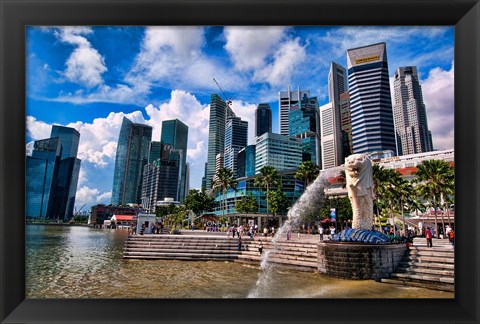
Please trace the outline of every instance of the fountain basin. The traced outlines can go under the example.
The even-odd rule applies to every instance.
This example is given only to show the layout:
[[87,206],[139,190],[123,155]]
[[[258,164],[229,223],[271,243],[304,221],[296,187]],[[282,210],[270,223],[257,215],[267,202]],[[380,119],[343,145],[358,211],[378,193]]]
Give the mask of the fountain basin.
[[407,250],[406,244],[375,244],[352,242],[344,242],[326,241],[318,244],[318,271],[323,274],[339,278],[364,280],[369,279],[378,280],[382,278],[388,278],[395,270]]

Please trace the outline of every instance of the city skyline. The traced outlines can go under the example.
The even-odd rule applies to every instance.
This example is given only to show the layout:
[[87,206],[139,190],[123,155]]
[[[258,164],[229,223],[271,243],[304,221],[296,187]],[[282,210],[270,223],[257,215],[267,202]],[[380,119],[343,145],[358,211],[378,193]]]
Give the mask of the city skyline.
[[[346,49],[382,42],[387,42],[390,83],[397,68],[403,66],[417,66],[435,149],[453,148],[453,27],[224,27],[180,27],[172,28],[108,27],[85,27],[55,28],[27,28],[27,149],[31,148],[33,141],[48,137],[52,123],[76,128],[82,135],[78,154],[82,162],[77,193],[77,205],[84,204],[109,203],[116,147],[121,121],[124,116],[135,122],[148,124],[153,127],[152,141],[160,141],[161,121],[178,118],[190,128],[187,159],[191,167],[191,188],[200,188],[206,160],[210,95],[214,93],[232,100],[232,108],[236,115],[249,122],[249,145],[253,142],[255,108],[261,103],[268,103],[272,109],[273,132],[278,133],[278,92],[288,90],[307,89],[318,98],[320,106],[328,102],[328,70],[332,61],[346,67]],[[116,51],[119,41],[125,48],[121,56]],[[219,82],[225,94],[212,81],[213,76]]]

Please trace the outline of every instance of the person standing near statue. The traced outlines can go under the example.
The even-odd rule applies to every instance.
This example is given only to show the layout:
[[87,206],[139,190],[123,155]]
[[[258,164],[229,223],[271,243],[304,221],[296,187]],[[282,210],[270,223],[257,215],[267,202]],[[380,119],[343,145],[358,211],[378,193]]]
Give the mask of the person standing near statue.
[[320,241],[323,241],[324,228],[320,225],[319,224],[319,229]]

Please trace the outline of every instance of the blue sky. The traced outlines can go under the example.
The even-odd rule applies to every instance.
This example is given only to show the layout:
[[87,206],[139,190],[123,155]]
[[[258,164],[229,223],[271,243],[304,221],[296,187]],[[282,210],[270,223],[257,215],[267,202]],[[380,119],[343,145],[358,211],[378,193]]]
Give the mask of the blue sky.
[[117,136],[123,116],[154,127],[153,140],[160,140],[161,121],[178,118],[189,126],[188,161],[191,166],[191,187],[199,189],[206,159],[208,136],[209,99],[212,92],[222,95],[212,79],[217,80],[232,103],[235,113],[249,122],[249,142],[253,140],[254,124],[254,110],[259,103],[269,103],[273,112],[273,132],[278,130],[278,92],[291,88],[307,89],[323,104],[328,103],[327,86],[328,69],[332,60],[346,67],[346,49],[386,41],[390,78],[399,66],[416,65],[420,76],[429,125],[433,138],[434,147],[438,149],[453,148],[454,136],[453,120],[454,114],[453,86],[454,76],[454,28],[445,26],[375,27],[350,26],[342,27],[248,27],[199,26],[183,27],[80,27],[29,27],[26,32],[27,50],[26,56],[27,70],[27,153],[31,150],[33,141],[49,137],[52,123],[76,128],[81,134],[78,158],[82,160],[76,203],[78,208],[84,204],[110,203]]

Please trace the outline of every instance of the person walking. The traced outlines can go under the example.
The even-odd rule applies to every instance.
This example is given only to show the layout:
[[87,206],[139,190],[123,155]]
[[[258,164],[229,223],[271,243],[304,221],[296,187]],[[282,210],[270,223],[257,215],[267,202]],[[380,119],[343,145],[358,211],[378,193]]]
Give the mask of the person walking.
[[454,238],[455,240],[454,230],[452,229],[450,229],[448,236],[450,242],[453,247],[454,245]]
[[263,247],[263,245],[261,241],[260,241],[258,245],[258,250],[260,255],[262,255]]
[[433,238],[432,232],[428,226],[426,232],[425,230],[425,235],[427,243],[427,247],[433,247],[432,240],[432,236]]
[[321,225],[319,225],[319,229],[320,241],[323,241],[324,229]]

